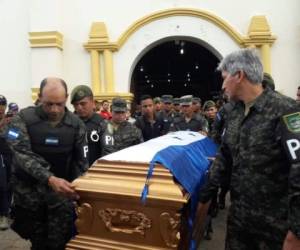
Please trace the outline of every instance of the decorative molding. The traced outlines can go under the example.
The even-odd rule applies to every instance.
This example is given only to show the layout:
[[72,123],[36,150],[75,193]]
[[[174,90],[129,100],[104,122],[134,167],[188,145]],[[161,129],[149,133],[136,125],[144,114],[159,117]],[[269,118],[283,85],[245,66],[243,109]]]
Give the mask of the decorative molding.
[[151,220],[143,213],[133,210],[126,210],[114,208],[107,208],[104,210],[100,210],[98,213],[99,215],[102,219],[107,229],[111,232],[119,232],[127,234],[130,234],[137,233],[143,236],[145,235],[147,229],[151,228]]
[[250,24],[248,30],[248,36],[243,43],[247,46],[252,45],[257,46],[261,46],[265,44],[267,44],[271,45],[275,42],[276,38],[276,36],[272,35],[268,22],[265,16],[261,15],[257,16],[253,16],[251,19]]
[[60,32],[56,31],[46,31],[44,32],[29,32],[29,36],[30,46],[33,48],[40,48],[53,47],[63,50],[63,36]]
[[162,237],[164,240],[167,246],[170,247],[174,248],[178,246],[180,238],[180,231],[179,233],[180,227],[180,214],[176,214],[174,219],[168,212],[165,212],[160,215],[160,230]]
[[38,98],[39,92],[39,88],[35,87],[36,88],[31,88],[31,89],[32,95],[31,93],[32,101],[35,102]]
[[91,205],[87,203],[83,203],[81,206],[77,207],[76,206],[77,219],[75,223],[77,228],[77,231],[80,233],[84,233],[89,231],[93,221],[93,210]]
[[[157,20],[175,16],[189,16],[207,20],[221,29],[225,32],[241,47],[259,47],[262,52],[262,59],[265,71],[271,73],[270,47],[276,39],[276,37],[272,35],[269,25],[265,16],[253,16],[250,23],[247,37],[241,34],[226,21],[214,14],[207,11],[189,8],[173,8],[170,9],[159,11],[143,17],[134,22],[119,38],[116,42],[110,42],[109,39],[106,26],[104,22],[94,22],[91,27],[88,42],[84,44],[84,48],[91,53],[92,63],[91,67],[92,75],[92,81],[93,91],[98,95],[101,90],[109,92],[115,91],[114,86],[114,81],[113,60],[112,53],[119,50],[122,47],[132,34],[147,24]],[[105,86],[102,86],[100,79],[101,72],[104,72],[104,82]],[[100,56],[104,57],[104,65],[99,65]],[[95,56],[95,51],[100,52],[99,56]]]
[[109,42],[109,38],[107,32],[106,26],[104,22],[93,22],[90,30],[88,43],[84,44],[84,46],[88,51],[92,50],[103,51],[105,50],[116,51],[118,48],[117,44]]
[[132,93],[120,93],[115,92],[111,93],[105,93],[98,95],[94,95],[94,99],[97,100],[101,101],[106,100],[108,100],[110,103],[112,99],[116,97],[122,97],[120,98],[127,100],[125,101],[132,102],[134,98],[134,97]]
[[190,16],[195,17],[209,21],[219,27],[227,33],[239,44],[242,45],[243,43],[244,37],[225,21],[219,17],[207,11],[189,8],[173,8],[153,13],[142,18],[133,23],[120,37],[117,42],[118,48],[120,48],[128,39],[134,32],[147,24],[156,20],[174,16]]

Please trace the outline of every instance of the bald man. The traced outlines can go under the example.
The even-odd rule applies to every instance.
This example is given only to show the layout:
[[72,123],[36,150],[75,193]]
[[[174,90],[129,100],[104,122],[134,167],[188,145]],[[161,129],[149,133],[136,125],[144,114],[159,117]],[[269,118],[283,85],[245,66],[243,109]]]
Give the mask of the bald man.
[[87,153],[88,149],[85,134],[85,127],[82,121],[65,107],[68,95],[66,83],[62,79],[56,78],[46,78],[41,82],[39,95],[40,105],[23,109],[13,118],[7,132],[7,140],[13,151],[13,173],[14,211],[15,217],[12,227],[20,236],[31,241],[33,249],[50,249],[57,250],[64,249],[66,244],[71,237],[73,221],[72,215],[73,209],[73,201],[79,198],[70,182],[83,173],[88,167]]

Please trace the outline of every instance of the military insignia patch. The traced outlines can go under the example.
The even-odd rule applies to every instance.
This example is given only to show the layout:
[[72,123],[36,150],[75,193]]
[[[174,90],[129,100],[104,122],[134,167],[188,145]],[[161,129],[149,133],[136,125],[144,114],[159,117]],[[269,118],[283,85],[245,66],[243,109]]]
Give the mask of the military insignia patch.
[[299,133],[300,131],[300,112],[295,112],[297,113],[294,113],[283,116],[283,120],[285,124],[289,131],[295,133]]
[[57,138],[46,138],[45,141],[45,145],[53,145],[54,146],[59,145],[59,139]]
[[19,136],[19,130],[17,129],[9,129],[8,133],[7,134],[7,138],[11,140],[14,140],[18,138]]
[[83,90],[79,90],[77,94],[78,94],[79,97],[83,97],[85,94],[85,93]]

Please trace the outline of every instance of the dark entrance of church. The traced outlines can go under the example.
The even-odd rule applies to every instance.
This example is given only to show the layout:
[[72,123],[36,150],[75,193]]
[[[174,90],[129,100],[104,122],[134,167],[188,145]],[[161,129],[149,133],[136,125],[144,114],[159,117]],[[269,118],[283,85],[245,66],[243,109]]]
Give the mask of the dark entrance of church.
[[144,94],[148,94],[153,97],[160,96],[164,94],[170,94],[175,97],[179,97],[183,95],[190,94],[201,98],[203,102],[209,99],[214,99],[218,98],[221,89],[222,83],[221,75],[216,69],[220,60],[217,56],[208,49],[201,45],[195,42],[183,39],[175,39],[160,43],[144,54],[137,63],[133,71],[131,82],[131,91],[135,97],[135,102],[139,102],[139,97]]

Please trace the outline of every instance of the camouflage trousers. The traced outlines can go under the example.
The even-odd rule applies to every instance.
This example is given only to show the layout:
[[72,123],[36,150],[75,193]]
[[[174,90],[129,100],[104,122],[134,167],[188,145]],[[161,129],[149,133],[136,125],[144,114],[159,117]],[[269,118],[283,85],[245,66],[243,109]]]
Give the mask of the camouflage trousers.
[[50,208],[44,205],[44,206],[39,207],[39,209],[35,211],[31,211],[25,208],[21,207],[17,205],[14,211],[15,218],[11,228],[16,231],[20,236],[26,239],[29,239],[32,245],[31,250],[62,250],[65,248],[65,244],[69,241],[72,235],[74,229],[73,220],[73,205],[71,201],[65,200],[66,201]]
[[227,228],[225,244],[225,250],[282,250],[283,243],[284,239],[284,234],[277,235],[273,235],[267,238],[266,235],[263,231],[260,233],[257,231],[253,234],[251,226],[243,227],[237,222],[235,220],[233,215],[229,213],[227,224]]

